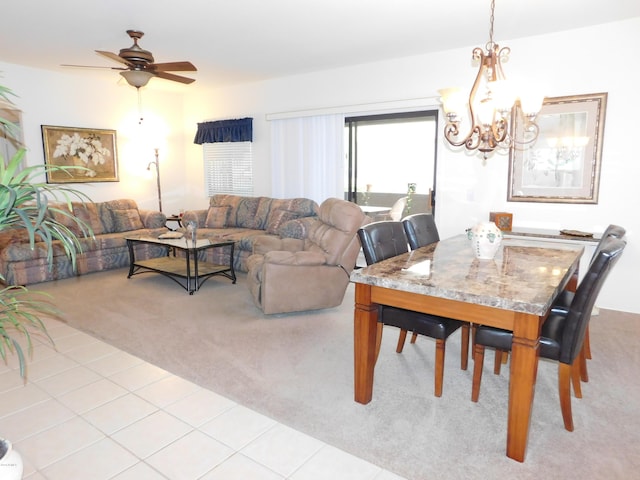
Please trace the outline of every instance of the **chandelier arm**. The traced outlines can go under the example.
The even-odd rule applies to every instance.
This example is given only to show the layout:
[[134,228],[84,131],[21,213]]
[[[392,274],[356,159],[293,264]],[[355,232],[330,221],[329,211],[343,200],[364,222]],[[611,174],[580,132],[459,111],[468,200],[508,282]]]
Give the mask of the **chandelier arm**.
[[475,124],[469,135],[465,138],[465,147],[469,150],[475,150],[479,148],[483,134],[482,126]]
[[525,146],[533,143],[537,140],[539,133],[539,125],[536,123],[527,119],[525,121],[526,123],[523,130],[527,135],[523,135],[523,140],[519,140],[518,138],[512,138],[512,143],[516,146]]
[[464,145],[467,140],[468,136],[459,141],[456,140],[459,134],[458,121],[448,121],[446,125],[445,124],[445,129],[444,134],[447,141],[453,146],[458,147]]
[[482,48],[476,47],[472,53],[472,60],[480,60],[480,68],[477,74],[469,96],[469,102],[467,106],[470,118],[471,124],[469,131],[462,139],[456,139],[460,136],[459,125],[459,121],[455,120],[449,120],[445,127],[445,138],[452,146],[457,147],[464,145],[468,149],[474,149],[478,148],[480,141],[479,137],[482,135],[482,128],[477,124],[473,104],[473,100],[479,87],[485,68],[485,56]]

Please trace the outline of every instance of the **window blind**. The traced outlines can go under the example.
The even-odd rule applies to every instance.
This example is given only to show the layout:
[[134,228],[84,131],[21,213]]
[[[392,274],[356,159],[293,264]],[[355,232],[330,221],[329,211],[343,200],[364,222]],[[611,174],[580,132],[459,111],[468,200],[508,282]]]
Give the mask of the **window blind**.
[[253,196],[252,161],[252,141],[228,142],[203,143],[205,186],[207,197],[216,194],[232,194],[248,196]]

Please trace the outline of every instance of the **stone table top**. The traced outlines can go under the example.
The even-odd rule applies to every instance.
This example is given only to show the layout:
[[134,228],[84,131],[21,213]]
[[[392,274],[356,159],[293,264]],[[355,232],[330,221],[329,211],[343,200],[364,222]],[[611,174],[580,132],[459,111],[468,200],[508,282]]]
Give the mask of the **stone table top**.
[[584,247],[558,244],[547,247],[537,242],[505,237],[493,260],[480,260],[475,257],[471,244],[465,235],[459,235],[407,253],[400,255],[352,272],[351,281],[358,283],[410,292],[543,316],[547,313],[553,301],[568,282],[574,269],[578,266]]

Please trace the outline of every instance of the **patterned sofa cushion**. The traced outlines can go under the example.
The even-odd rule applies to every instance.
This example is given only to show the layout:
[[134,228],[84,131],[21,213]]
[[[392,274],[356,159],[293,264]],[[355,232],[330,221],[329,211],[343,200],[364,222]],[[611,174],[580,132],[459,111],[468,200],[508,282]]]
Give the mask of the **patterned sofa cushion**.
[[318,221],[316,216],[312,217],[307,217],[291,220],[282,224],[276,233],[281,237],[286,238],[305,239],[307,238],[311,227]]
[[231,207],[229,206],[216,206],[214,207],[209,207],[205,221],[205,228],[225,228],[228,223],[228,219]]
[[280,209],[272,209],[268,217],[267,224],[265,229],[267,233],[272,234],[277,234],[281,226],[288,221],[296,219],[301,216],[298,212]]
[[99,235],[104,233],[104,227],[100,217],[97,204],[90,202],[84,203],[73,203],[73,212],[75,216],[90,227],[94,235]]
[[250,197],[231,195],[218,194],[211,197],[210,203],[210,207],[228,206],[230,208],[227,221],[227,226],[232,227],[237,227],[253,229],[260,228],[260,225],[263,224],[263,219],[257,216],[258,210],[261,200],[267,197]]
[[291,212],[296,212],[298,218],[303,217],[316,216],[318,213],[318,205],[314,200],[305,198],[278,199],[267,197],[252,197],[223,194],[216,194],[210,198],[210,206],[231,206],[227,226],[232,227],[238,227],[265,230],[269,228],[269,221],[271,213],[277,210],[283,210]]
[[123,232],[137,230],[144,228],[139,212],[137,209],[113,209],[111,210],[113,221],[114,233],[119,232]]
[[316,216],[318,215],[319,207],[315,201],[307,198],[292,198],[290,199],[273,199],[271,206],[271,211],[276,210],[285,210],[295,212],[299,214],[299,217],[305,217]]
[[[103,202],[102,207],[99,212],[101,215],[101,220],[103,221],[104,233],[112,233],[126,231],[122,229],[126,223],[131,223],[135,220],[126,220],[132,217],[135,219],[135,215],[123,211],[134,210],[138,211],[137,203],[133,200],[129,199],[117,199]],[[127,219],[120,219],[119,216],[124,214]],[[138,219],[141,223],[139,212],[138,214]]]

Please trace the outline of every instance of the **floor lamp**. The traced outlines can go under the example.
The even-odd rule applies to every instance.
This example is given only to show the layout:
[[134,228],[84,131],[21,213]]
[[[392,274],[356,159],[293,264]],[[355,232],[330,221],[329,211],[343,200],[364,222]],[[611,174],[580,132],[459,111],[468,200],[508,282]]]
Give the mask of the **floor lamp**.
[[159,165],[159,149],[155,147],[155,161],[150,161],[146,169],[150,171],[152,163],[155,165],[157,182],[157,187],[158,199],[159,211],[162,212],[161,186],[160,174]]

